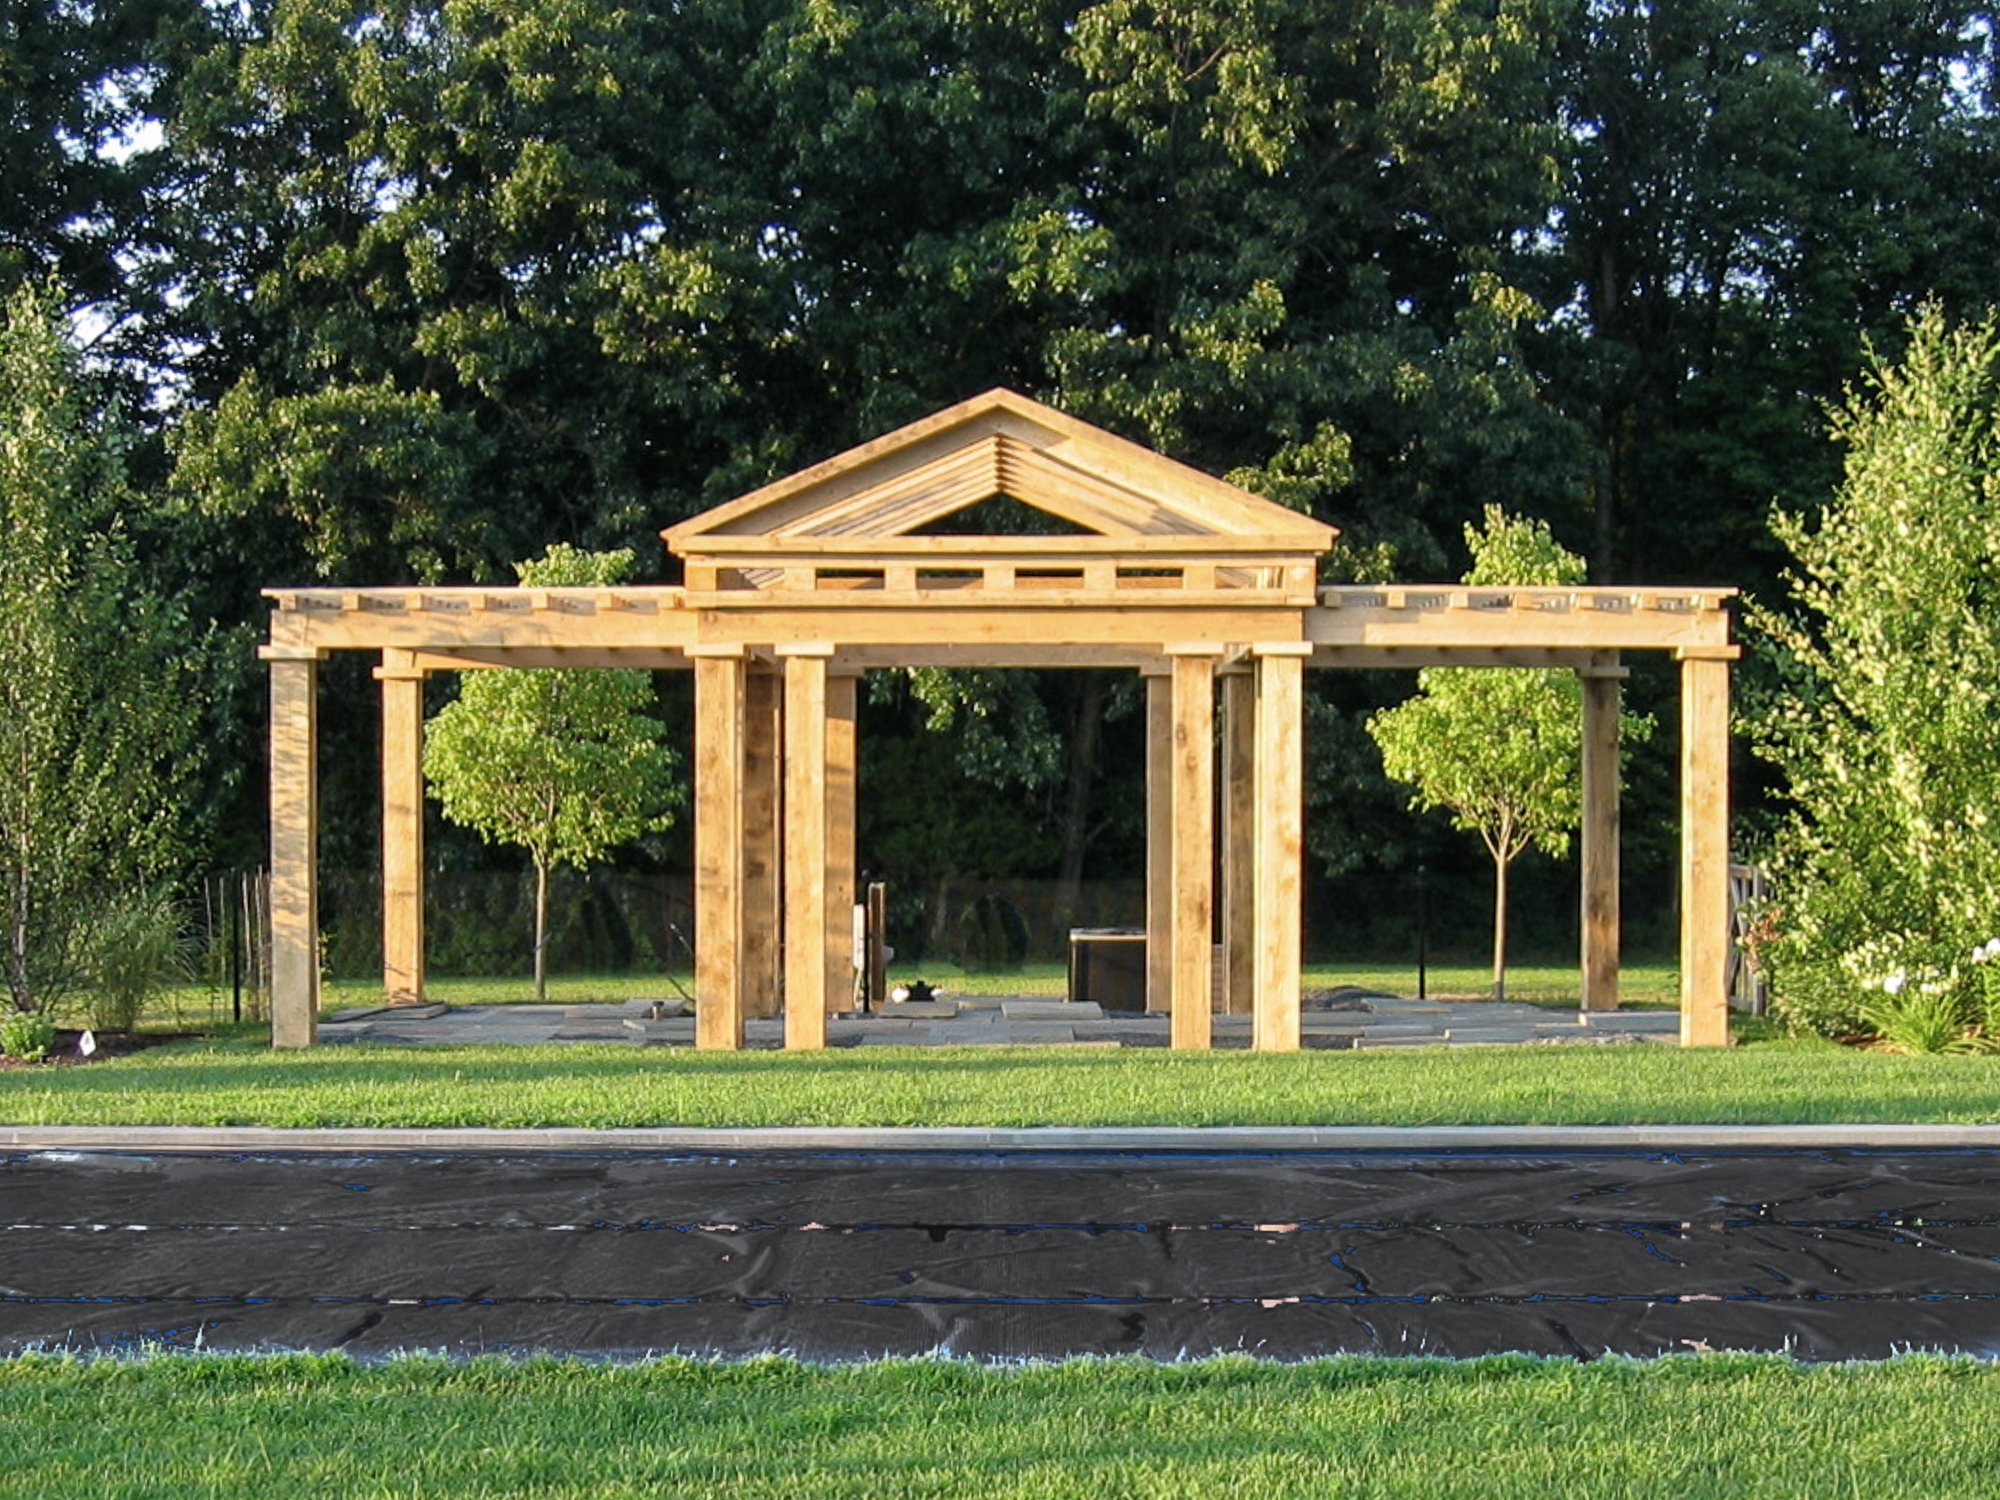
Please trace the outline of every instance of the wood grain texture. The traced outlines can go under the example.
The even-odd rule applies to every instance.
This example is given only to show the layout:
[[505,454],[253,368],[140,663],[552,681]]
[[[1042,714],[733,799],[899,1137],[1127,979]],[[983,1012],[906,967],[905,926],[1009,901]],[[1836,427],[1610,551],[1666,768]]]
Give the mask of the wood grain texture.
[[1171,838],[1170,878],[1171,964],[1169,977],[1170,1037],[1174,1048],[1203,1049],[1210,1047],[1213,1000],[1213,952],[1214,660],[1202,657],[1178,656],[1172,662],[1170,766]]
[[828,940],[827,660],[822,657],[793,656],[784,660],[784,862],[785,1046],[789,1049],[816,1049],[825,1046]]
[[1302,662],[1296,656],[1263,656],[1256,659],[1256,779],[1254,852],[1257,932],[1254,950],[1253,1047],[1261,1051],[1294,1051],[1300,1046],[1301,879],[1303,828]]
[[1729,777],[1729,662],[1717,659],[1689,659],[1682,662],[1681,812],[1682,819],[1681,1040],[1683,1046],[1721,1046],[1729,1044],[1727,977],[1731,938],[1728,893],[1730,818]]
[[778,1015],[780,990],[779,957],[782,869],[780,814],[781,805],[780,772],[783,683],[778,671],[752,666],[745,677],[742,984],[746,1016],[766,1018]]
[[1250,671],[1237,671],[1222,677],[1222,740],[1220,869],[1224,958],[1223,1005],[1229,1014],[1250,1014],[1254,989],[1254,950],[1256,938],[1254,859],[1256,778],[1255,773],[1255,678]]
[[424,728],[424,683],[406,652],[386,651],[383,655],[380,685],[381,705],[383,991],[385,1004],[420,1004],[424,997],[424,785],[422,763]]
[[827,682],[826,735],[826,849],[825,1010],[839,1013],[852,1009],[854,984],[853,909],[857,901],[856,827],[858,782],[858,676],[833,674]]
[[1581,950],[1582,1010],[1614,1010],[1618,1007],[1621,934],[1620,885],[1620,743],[1621,683],[1617,677],[1601,672],[1584,674],[1582,686]]
[[1148,1011],[1168,1011],[1171,1005],[1173,961],[1172,948],[1173,904],[1172,869],[1172,678],[1161,673],[1146,677],[1146,738],[1145,761],[1146,793],[1146,1003]]
[[316,1040],[320,982],[317,901],[317,665],[312,659],[270,659],[270,915],[273,1045],[280,1048],[307,1047]]
[[744,1038],[744,1000],[740,959],[743,936],[743,788],[746,669],[741,657],[703,657],[695,665],[695,929],[696,1039],[699,1049],[740,1049]]

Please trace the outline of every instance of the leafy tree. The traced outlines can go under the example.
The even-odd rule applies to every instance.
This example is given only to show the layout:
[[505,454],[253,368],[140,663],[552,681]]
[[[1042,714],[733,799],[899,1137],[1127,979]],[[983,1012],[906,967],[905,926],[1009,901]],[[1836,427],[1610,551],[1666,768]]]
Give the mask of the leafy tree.
[[[537,1000],[545,998],[548,876],[557,864],[580,868],[620,844],[669,826],[680,789],[671,781],[677,758],[659,741],[663,726],[646,712],[655,698],[649,674],[633,669],[486,670],[465,675],[458,697],[429,720],[424,756],[425,775],[447,818],[474,829],[483,839],[526,848],[535,866],[534,969]],[[521,584],[536,587],[611,585],[625,578],[633,564],[630,552],[587,553],[558,543],[541,558],[517,565]]]
[[1774,999],[1795,1025],[1822,1030],[1847,1028],[1891,973],[1943,975],[1966,968],[1972,950],[2000,932],[2000,317],[1957,326],[1933,306],[1913,321],[1901,361],[1876,361],[1833,418],[1832,434],[1846,448],[1844,480],[1820,518],[1778,511],[1772,530],[1796,560],[1791,581],[1796,613],[1760,606],[1750,616],[1779,685],[1749,706],[1755,749],[1786,775],[1792,809],[1778,829],[1773,854],[1780,933],[1770,952]]
[[[1581,814],[1581,690],[1574,673],[1558,670],[1427,668],[1419,673],[1419,693],[1405,703],[1373,715],[1366,724],[1391,779],[1414,786],[1413,808],[1447,810],[1455,827],[1479,834],[1494,863],[1493,998],[1504,999],[1508,870],[1514,860],[1531,845],[1561,857]],[[1474,585],[1563,586],[1582,582],[1585,564],[1556,544],[1545,524],[1509,517],[1497,507],[1487,507],[1483,528],[1467,528],[1466,540],[1475,560],[1464,581]],[[1651,729],[1647,721],[1627,716],[1627,732],[1637,736]]]
[[1772,583],[1784,560],[1762,523],[1773,495],[1793,510],[1819,503],[1837,480],[1837,465],[1819,437],[1818,411],[1859,368],[1864,335],[1893,347],[1908,308],[1929,294],[1963,310],[2000,296],[1995,221],[2000,145],[1992,103],[1994,55],[1991,7],[1970,2],[1853,4],[1846,0],[1578,0],[1558,57],[1564,137],[1559,234],[1550,237],[1527,287],[1564,316],[1540,347],[1547,394],[1589,434],[1593,574],[1600,579]]
[[187,653],[194,636],[181,609],[145,591],[120,508],[127,503],[118,422],[88,409],[53,292],[24,284],[8,298],[0,334],[0,874],[5,898],[5,985],[14,1010],[45,1010],[58,1004],[79,980],[94,917],[108,894],[170,870],[187,843],[175,811],[177,791],[198,760],[193,730],[199,698]]

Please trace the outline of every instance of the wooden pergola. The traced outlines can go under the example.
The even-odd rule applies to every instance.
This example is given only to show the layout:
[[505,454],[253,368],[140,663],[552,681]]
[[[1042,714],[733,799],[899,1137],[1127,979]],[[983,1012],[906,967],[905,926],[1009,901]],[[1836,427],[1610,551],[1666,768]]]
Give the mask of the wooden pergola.
[[[1730,589],[1315,587],[1318,558],[1334,541],[1333,529],[1003,389],[961,403],[663,532],[686,566],[683,587],[298,589],[270,591],[271,829],[274,1044],[293,1048],[314,1042],[319,993],[316,893],[316,663],[333,650],[379,652],[382,711],[384,992],[391,1004],[423,997],[423,681],[431,672],[505,668],[622,667],[694,671],[697,1045],[741,1047],[746,1016],[783,1014],[786,1047],[824,1046],[828,1012],[847,1009],[855,891],[856,683],[875,667],[1125,667],[1148,681],[1148,992],[1178,1047],[1208,1047],[1213,1005],[1251,1015],[1254,1047],[1279,1051],[1299,1046],[1303,669],[1456,665],[1574,669],[1584,681],[1582,1002],[1594,1010],[1617,1005],[1620,653],[1669,651],[1681,662],[1681,1042],[1727,1043]],[[956,536],[936,530],[969,507],[998,499],[1037,510],[1064,534]],[[1214,986],[1212,951],[1219,939],[1225,982]]]

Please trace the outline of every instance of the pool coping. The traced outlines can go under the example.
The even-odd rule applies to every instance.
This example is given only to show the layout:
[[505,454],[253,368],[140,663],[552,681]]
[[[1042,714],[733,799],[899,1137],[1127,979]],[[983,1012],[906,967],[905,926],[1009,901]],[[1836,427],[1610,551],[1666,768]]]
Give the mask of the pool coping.
[[723,1153],[756,1151],[1013,1153],[1464,1151],[1601,1150],[2000,1149],[2000,1125],[1895,1124],[1723,1125],[1526,1125],[1111,1127],[845,1127],[453,1128],[324,1128],[0,1125],[0,1148],[43,1151],[137,1151],[186,1153],[412,1151],[487,1153]]

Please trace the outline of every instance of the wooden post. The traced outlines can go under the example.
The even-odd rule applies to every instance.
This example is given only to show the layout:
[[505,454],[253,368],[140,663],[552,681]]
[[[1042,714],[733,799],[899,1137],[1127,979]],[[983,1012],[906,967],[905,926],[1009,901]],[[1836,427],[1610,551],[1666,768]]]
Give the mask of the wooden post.
[[317,915],[317,800],[316,651],[285,655],[284,648],[267,647],[260,653],[270,665],[270,927],[273,1045],[282,1048],[307,1047],[316,1041],[319,1000],[319,939]]
[[1681,1042],[1683,1046],[1721,1046],[1729,1044],[1727,980],[1730,928],[1728,885],[1730,819],[1729,800],[1729,660],[1735,648],[1723,648],[1729,655],[1685,655],[1682,664],[1681,788],[1682,840],[1681,883]]
[[1210,1046],[1213,997],[1213,949],[1214,659],[1203,655],[1175,655],[1170,682],[1172,729],[1170,744],[1171,842],[1171,962],[1170,977],[1171,1045],[1176,1048],[1206,1049]]
[[1300,654],[1259,654],[1256,659],[1256,783],[1253,850],[1257,930],[1254,956],[1253,1047],[1261,1051],[1296,1050],[1300,1045],[1301,884],[1303,771],[1302,690],[1303,666]]
[[408,650],[385,649],[376,675],[381,684],[382,722],[382,836],[383,1001],[391,1006],[421,1004],[424,997],[424,784],[422,767],[424,675]]
[[1171,760],[1172,726],[1171,677],[1165,668],[1146,674],[1146,736],[1145,759],[1146,791],[1146,1010],[1168,1011],[1172,984],[1172,837]]
[[1223,721],[1222,814],[1221,854],[1225,1008],[1229,1014],[1250,1014],[1254,989],[1254,948],[1256,940],[1253,842],[1255,831],[1255,678],[1249,670],[1232,672],[1222,678]]
[[857,901],[856,826],[858,785],[858,674],[830,675],[827,684],[826,751],[826,1011],[842,1013],[853,1008],[854,971],[853,909]]
[[778,672],[746,668],[744,729],[742,983],[746,1016],[771,1017],[779,1013],[780,858],[780,758],[782,682]]
[[696,950],[697,1047],[708,1049],[740,1049],[744,1040],[744,1000],[740,959],[744,921],[743,880],[743,790],[746,669],[741,655],[695,657],[695,782]]
[[1628,672],[1617,664],[1616,653],[1602,653],[1592,666],[1579,670],[1582,688],[1581,967],[1583,1011],[1609,1011],[1618,1007],[1621,934],[1620,887],[1620,811],[1621,777],[1620,746],[1621,682]]
[[828,942],[827,903],[827,712],[829,651],[786,655],[784,659],[784,1036],[787,1049],[815,1049],[825,1046]]

